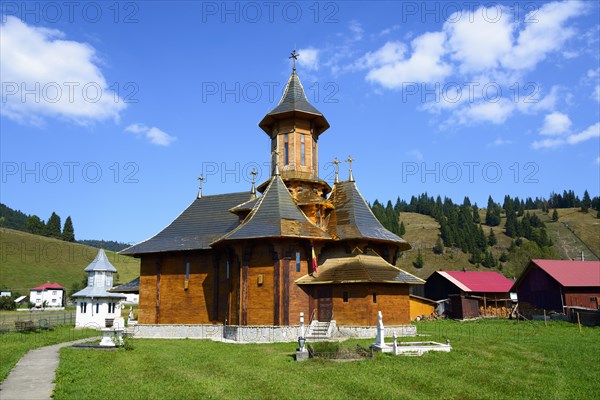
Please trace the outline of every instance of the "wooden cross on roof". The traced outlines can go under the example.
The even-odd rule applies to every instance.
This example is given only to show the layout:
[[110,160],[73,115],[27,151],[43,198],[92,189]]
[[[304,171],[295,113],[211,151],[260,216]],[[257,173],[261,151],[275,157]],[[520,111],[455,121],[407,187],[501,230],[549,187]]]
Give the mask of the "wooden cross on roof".
[[290,55],[288,58],[293,60],[293,71],[297,70],[296,69],[296,62],[300,54],[296,52],[295,48],[290,54]]

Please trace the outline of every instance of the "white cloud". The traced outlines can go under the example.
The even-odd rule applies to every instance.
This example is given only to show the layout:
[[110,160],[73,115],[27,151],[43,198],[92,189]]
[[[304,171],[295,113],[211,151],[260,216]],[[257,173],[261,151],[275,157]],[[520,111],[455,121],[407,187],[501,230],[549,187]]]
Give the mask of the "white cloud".
[[525,16],[526,27],[519,34],[515,45],[502,61],[503,66],[516,70],[532,69],[550,53],[561,49],[567,40],[571,38],[575,33],[573,28],[566,26],[566,22],[571,18],[582,14],[587,8],[583,2],[578,1],[551,2],[535,9]]
[[540,134],[550,136],[554,136],[561,135],[569,131],[572,123],[568,115],[558,112],[554,112],[545,116],[544,123],[540,131]]
[[299,55],[297,63],[308,70],[313,70],[315,71],[319,69],[319,50],[310,46],[309,48],[299,49],[298,51]]
[[566,144],[575,145],[584,141],[595,138],[600,138],[600,122],[597,122],[589,127],[583,131],[579,133],[570,135],[565,138],[558,138],[546,139],[538,141],[534,141],[531,145],[533,149],[554,148],[562,146]]
[[490,122],[494,124],[503,124],[514,110],[514,104],[504,98],[502,98],[495,102],[482,102],[471,104],[467,107],[457,111],[456,115],[458,118],[458,123],[462,124],[466,124],[474,122]]
[[[460,11],[448,17],[443,29],[448,35],[448,45],[453,59],[459,62],[461,72],[468,72],[479,71],[490,68],[496,68],[499,64],[499,60],[512,49],[512,33],[514,26],[509,18],[510,12],[506,7],[497,6],[488,8],[481,7],[468,15]],[[496,15],[499,16],[496,21]]]
[[383,36],[388,35],[391,33],[400,29],[400,25],[398,24],[396,24],[392,26],[381,31],[380,30],[379,36]]
[[[127,107],[124,101],[110,89],[105,77],[98,66],[99,62],[94,48],[87,44],[65,39],[64,33],[57,30],[33,27],[12,16],[7,16],[0,25],[2,33],[0,51],[0,73],[2,81],[2,101],[1,114],[20,123],[43,124],[46,117],[60,117],[79,124],[108,119],[118,121],[120,112]],[[32,89],[36,94],[27,93]]]
[[595,124],[587,128],[587,129],[580,133],[568,136],[567,143],[571,144],[575,144],[594,138],[600,138],[600,122]]
[[487,147],[498,147],[500,146],[512,144],[513,142],[512,140],[497,138],[497,139],[490,143],[488,143]]
[[561,146],[565,143],[564,139],[546,139],[538,141],[534,141],[531,146],[533,147],[531,148],[538,150],[538,149],[549,148],[555,148]]
[[153,144],[161,146],[168,146],[178,138],[172,136],[156,127],[152,127],[150,128],[143,124],[138,123],[134,123],[126,127],[124,131],[136,134],[138,136],[144,136]]
[[349,24],[349,28],[353,36],[352,35],[352,40],[355,41],[360,41],[363,37],[364,30],[359,22],[355,20],[351,20]]
[[417,149],[413,149],[407,152],[406,151],[406,155],[413,157],[418,160],[423,160],[423,155],[421,151]]
[[389,42],[373,53],[367,53],[362,59],[358,61],[358,65],[366,65],[369,70],[366,77],[368,81],[375,82],[386,88],[393,89],[400,88],[404,83],[421,82],[435,82],[446,78],[452,71],[452,67],[441,59],[444,53],[445,34],[441,32],[426,33],[414,39],[411,43],[413,51],[409,58],[404,58],[405,46],[398,42]]

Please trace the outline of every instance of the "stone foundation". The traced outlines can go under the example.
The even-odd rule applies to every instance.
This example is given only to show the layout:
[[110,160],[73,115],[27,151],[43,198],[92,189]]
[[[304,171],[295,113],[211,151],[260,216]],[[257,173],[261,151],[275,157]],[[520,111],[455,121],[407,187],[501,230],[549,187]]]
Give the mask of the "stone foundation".
[[[133,337],[138,338],[161,339],[210,339],[216,341],[229,341],[241,343],[265,343],[288,342],[297,342],[300,331],[300,326],[262,326],[210,325],[154,325],[138,324],[133,329]],[[347,338],[376,338],[376,327],[364,327],[338,326],[333,333],[331,339],[336,340]],[[411,325],[393,327],[385,327],[385,337],[392,337],[395,330],[397,337],[416,335],[416,327]]]

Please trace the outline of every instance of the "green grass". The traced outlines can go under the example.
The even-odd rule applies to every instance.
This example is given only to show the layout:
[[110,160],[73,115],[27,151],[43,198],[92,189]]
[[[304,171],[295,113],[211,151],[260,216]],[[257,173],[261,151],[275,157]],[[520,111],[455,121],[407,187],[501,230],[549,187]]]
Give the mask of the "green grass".
[[[503,320],[469,322],[436,321],[417,324],[419,333],[431,336],[409,340],[450,340],[454,350],[450,353],[430,353],[420,357],[397,357],[379,354],[372,360],[341,363],[323,360],[310,360],[302,363],[294,362],[295,343],[250,345],[227,344],[203,340],[133,340],[133,351],[100,352],[66,348],[61,350],[61,360],[57,373],[55,399],[100,399],[113,397],[115,388],[125,389],[127,398],[140,399],[226,398],[231,399],[454,399],[580,399],[595,398],[600,391],[598,356],[600,352],[600,328],[584,328],[580,335],[576,324],[552,322],[546,327],[538,323],[536,329],[528,323]],[[373,340],[354,341],[367,345]]]
[[[25,295],[29,295],[29,289],[48,281],[57,282],[68,289],[76,282],[80,282],[84,276],[83,270],[96,256],[98,249],[80,244],[61,241],[28,233],[4,228],[0,228],[0,286]],[[112,264],[117,268],[120,282],[128,282],[139,275],[139,259],[119,255],[109,251],[105,251]]]
[[35,332],[21,333],[12,333],[0,334],[0,382],[3,381],[22,356],[23,356],[30,350],[41,347],[54,344],[75,340],[98,335],[98,331],[86,329],[75,329],[71,326],[60,326],[52,329]]

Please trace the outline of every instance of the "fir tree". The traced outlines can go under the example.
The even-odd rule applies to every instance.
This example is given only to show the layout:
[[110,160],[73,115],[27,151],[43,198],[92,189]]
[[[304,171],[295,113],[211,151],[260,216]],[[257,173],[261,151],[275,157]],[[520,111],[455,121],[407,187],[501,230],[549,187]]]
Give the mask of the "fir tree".
[[423,258],[421,252],[419,248],[416,259],[413,263],[414,267],[419,269],[423,268],[424,264]]
[[45,235],[46,229],[44,221],[43,221],[36,215],[31,215],[27,220],[27,227],[29,232],[36,235]]
[[481,223],[481,219],[479,214],[479,210],[476,204],[472,207],[473,211],[473,222],[479,224]]
[[65,221],[62,234],[62,240],[69,242],[74,242],[75,240],[74,228],[72,222],[72,221],[70,216],[68,216]]
[[495,246],[497,243],[497,239],[492,229],[490,227],[490,232],[488,236],[488,244],[491,246]]
[[403,222],[402,223],[401,221],[399,230],[400,236],[403,236],[406,232],[405,226]]
[[486,221],[486,225],[491,226],[498,226],[500,223],[500,211],[498,205],[495,204],[491,196],[489,196],[488,201],[488,202],[485,221]]
[[52,238],[61,239],[61,221],[59,216],[54,212],[53,212],[48,220],[47,224],[46,225],[46,232],[45,236],[52,237]]
[[552,214],[552,220],[553,222],[557,222],[559,218],[558,213],[556,208],[555,208]]
[[441,238],[438,237],[438,238],[434,247],[433,248],[433,252],[436,254],[443,254],[444,250],[444,246],[442,241]]
[[589,194],[587,190],[585,190],[583,198],[581,202],[581,211],[585,213],[587,213],[590,207],[592,202]]

